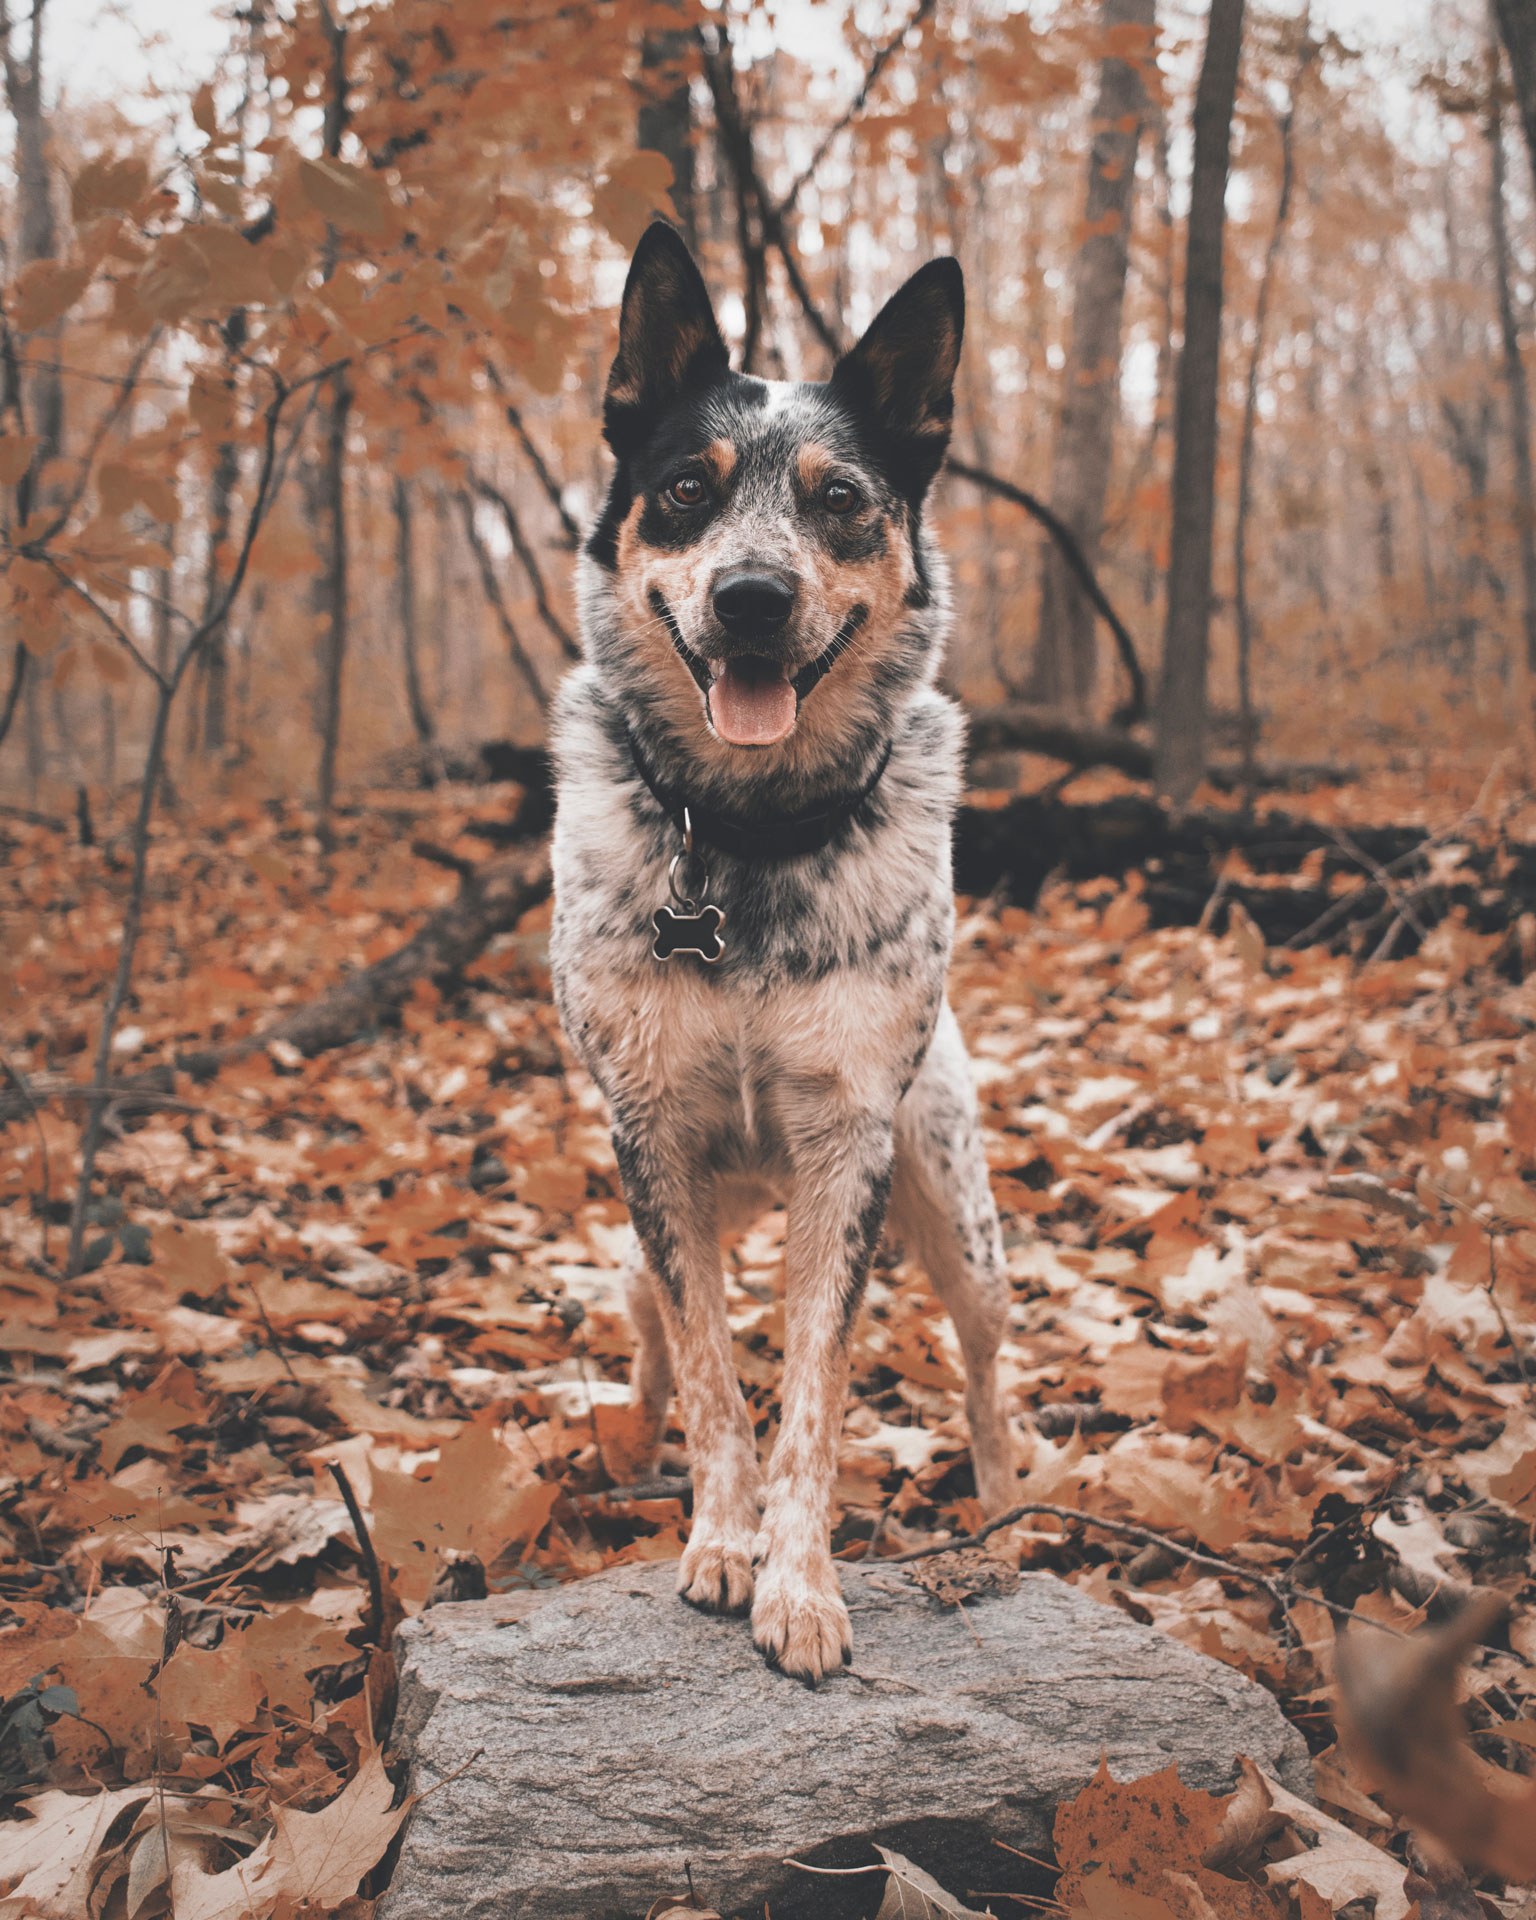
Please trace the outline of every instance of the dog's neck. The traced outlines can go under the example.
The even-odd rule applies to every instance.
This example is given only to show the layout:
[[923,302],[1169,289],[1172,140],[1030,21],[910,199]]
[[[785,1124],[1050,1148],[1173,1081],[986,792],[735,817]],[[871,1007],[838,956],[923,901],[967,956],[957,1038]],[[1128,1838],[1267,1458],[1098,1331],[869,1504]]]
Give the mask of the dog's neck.
[[703,804],[684,787],[670,784],[661,777],[632,731],[626,726],[626,742],[636,771],[663,813],[684,833],[735,858],[754,863],[769,863],[821,851],[849,825],[875,793],[890,761],[894,740],[888,737],[869,774],[857,785],[825,793],[809,805],[793,810],[764,805],[746,813],[725,811]]

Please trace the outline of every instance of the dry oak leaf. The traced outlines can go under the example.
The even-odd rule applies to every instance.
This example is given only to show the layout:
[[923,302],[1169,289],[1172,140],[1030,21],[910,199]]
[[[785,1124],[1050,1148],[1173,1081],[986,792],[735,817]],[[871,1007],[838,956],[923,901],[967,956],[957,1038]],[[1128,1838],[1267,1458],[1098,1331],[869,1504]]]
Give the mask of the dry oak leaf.
[[143,160],[132,156],[121,159],[105,154],[87,163],[71,182],[72,211],[77,227],[98,213],[133,209],[143,198],[148,188],[148,168]]
[[121,1397],[115,1404],[119,1415],[100,1433],[101,1465],[106,1474],[116,1473],[125,1452],[136,1445],[148,1453],[175,1455],[178,1445],[173,1435],[187,1428],[202,1425],[210,1405],[200,1391],[195,1376],[184,1366],[174,1365],[166,1369],[144,1393]]
[[1472,1751],[1455,1695],[1461,1660],[1504,1614],[1507,1605],[1501,1594],[1477,1593],[1452,1622],[1405,1638],[1355,1630],[1340,1635],[1334,1651],[1339,1690],[1341,1744],[1379,1783],[1379,1797],[1467,1861],[1522,1884],[1536,1876],[1536,1781],[1502,1772]]
[[348,1640],[346,1627],[325,1619],[309,1607],[297,1604],[280,1607],[258,1616],[241,1633],[226,1635],[220,1655],[247,1664],[274,1711],[284,1709],[307,1716],[313,1690],[306,1676],[318,1668],[339,1666],[356,1657],[358,1651]]
[[1325,1903],[1315,1910],[1325,1916],[1356,1901],[1374,1898],[1374,1920],[1414,1920],[1418,1908],[1406,1889],[1407,1871],[1403,1864],[1346,1826],[1298,1798],[1244,1759],[1240,1763],[1246,1775],[1251,1770],[1262,1778],[1272,1806],[1302,1838],[1312,1843],[1302,1852],[1265,1867],[1265,1875],[1271,1886],[1294,1886],[1301,1897],[1309,1891]]
[[155,1274],[177,1293],[191,1293],[204,1300],[234,1284],[236,1277],[233,1267],[212,1234],[198,1227],[172,1222],[156,1226],[152,1235]]
[[100,1845],[108,1830],[128,1806],[145,1800],[148,1789],[142,1786],[106,1792],[87,1798],[52,1790],[21,1803],[30,1818],[25,1822],[0,1824],[0,1887],[9,1884],[10,1892],[0,1899],[0,1920],[77,1920],[89,1910],[89,1895]]
[[246,1860],[214,1876],[187,1862],[179,1863],[171,1879],[177,1920],[263,1920],[278,1900],[318,1907],[341,1902],[356,1893],[359,1882],[381,1858],[413,1802],[392,1808],[394,1789],[375,1750],[340,1795],[316,1813],[277,1806],[273,1830]]

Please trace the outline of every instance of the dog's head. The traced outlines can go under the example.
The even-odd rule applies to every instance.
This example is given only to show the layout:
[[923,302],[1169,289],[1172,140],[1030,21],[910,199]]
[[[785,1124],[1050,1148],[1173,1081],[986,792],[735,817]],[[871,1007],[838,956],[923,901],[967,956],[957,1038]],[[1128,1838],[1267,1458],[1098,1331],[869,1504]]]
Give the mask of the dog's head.
[[642,239],[629,270],[603,425],[617,464],[606,508],[589,541],[586,592],[589,644],[607,683],[629,712],[647,715],[689,751],[720,767],[757,755],[786,765],[824,760],[853,727],[874,732],[903,692],[931,676],[941,623],[935,618],[933,565],[922,536],[921,507],[948,443],[963,324],[963,282],[955,260],[935,259],[906,281],[823,385],[774,383],[732,373],[704,283],[681,238],[659,222]]

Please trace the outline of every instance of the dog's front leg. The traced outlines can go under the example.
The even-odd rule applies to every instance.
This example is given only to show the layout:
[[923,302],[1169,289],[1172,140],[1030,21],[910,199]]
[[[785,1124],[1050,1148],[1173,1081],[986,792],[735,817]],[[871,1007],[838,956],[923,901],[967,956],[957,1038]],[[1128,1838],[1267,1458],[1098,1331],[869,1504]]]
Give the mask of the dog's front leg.
[[786,1249],[786,1342],[780,1429],[772,1457],[764,1515],[755,1550],[757,1577],[752,1619],[755,1643],[770,1661],[810,1684],[851,1658],[851,1629],[830,1550],[830,1504],[849,1373],[849,1340],[885,1214],[891,1180],[892,1146],[890,1121],[850,1110],[822,1091],[814,1121],[794,1144],[795,1182]]
[[693,1521],[679,1570],[678,1589],[689,1602],[714,1610],[741,1611],[753,1594],[752,1549],[761,1514],[762,1482],[754,1435],[734,1366],[721,1265],[716,1183],[701,1144],[662,1115],[615,1125],[614,1142],[629,1211],[656,1283],[656,1299],[675,1373],[694,1486]]

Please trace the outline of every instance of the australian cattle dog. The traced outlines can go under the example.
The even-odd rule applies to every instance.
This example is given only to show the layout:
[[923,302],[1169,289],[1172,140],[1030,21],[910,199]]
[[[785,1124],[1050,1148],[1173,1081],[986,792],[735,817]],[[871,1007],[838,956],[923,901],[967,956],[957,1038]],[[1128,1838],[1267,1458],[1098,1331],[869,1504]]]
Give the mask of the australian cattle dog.
[[[553,972],[570,1042],[608,1100],[622,1185],[638,1239],[625,1280],[636,1337],[632,1393],[649,1441],[661,1441],[674,1376],[693,1470],[694,1514],[677,1586],[701,1608],[750,1612],[755,1642],[771,1662],[811,1683],[851,1658],[851,1631],[830,1549],[830,1506],[849,1370],[849,1338],[883,1227],[922,1263],[958,1331],[977,1493],[990,1514],[1011,1504],[1016,1472],[994,1366],[1009,1299],[968,1059],[945,989],[953,926],[950,832],[960,775],[962,719],[933,685],[948,618],[947,580],[921,514],[948,440],[963,322],[963,277],[954,259],[934,259],[905,283],[824,383],[780,383],[734,373],[699,270],[676,232],[658,223],[641,240],[627,277],[603,424],[617,467],[580,570],[584,658],[558,699]],[[732,1358],[720,1242],[776,1203],[788,1205],[785,1353],[779,1429],[765,1478]]]

